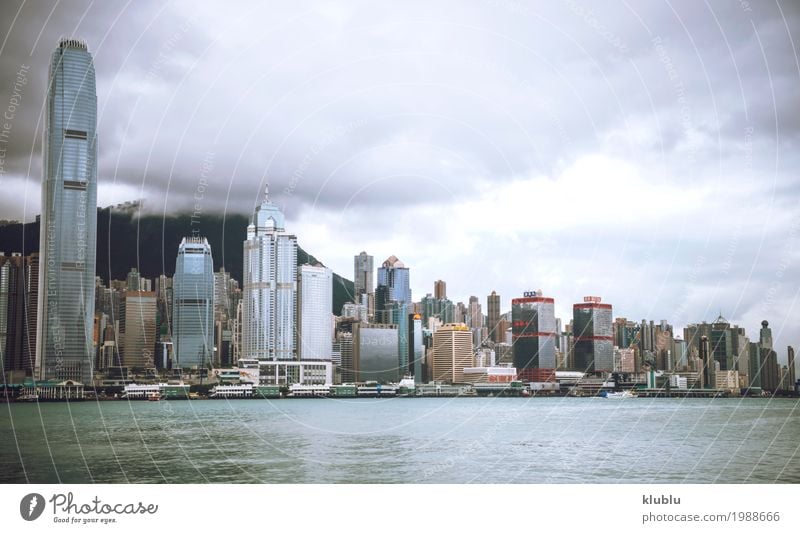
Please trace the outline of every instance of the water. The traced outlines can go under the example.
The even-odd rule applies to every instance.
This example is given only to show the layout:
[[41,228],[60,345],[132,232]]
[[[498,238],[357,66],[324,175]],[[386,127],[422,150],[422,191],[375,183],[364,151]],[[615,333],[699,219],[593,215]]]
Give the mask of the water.
[[800,401],[789,399],[713,399],[485,398],[398,398],[394,399],[336,399],[127,402],[123,401],[0,405],[0,482],[203,483],[800,483]]

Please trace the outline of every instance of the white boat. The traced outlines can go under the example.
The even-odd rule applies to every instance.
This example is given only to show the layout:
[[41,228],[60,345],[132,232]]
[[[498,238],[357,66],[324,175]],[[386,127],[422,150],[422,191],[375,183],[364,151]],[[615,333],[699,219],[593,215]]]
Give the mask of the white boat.
[[629,390],[626,390],[617,392],[611,391],[601,391],[599,395],[604,398],[613,399],[617,399],[630,398],[635,397],[635,394]]

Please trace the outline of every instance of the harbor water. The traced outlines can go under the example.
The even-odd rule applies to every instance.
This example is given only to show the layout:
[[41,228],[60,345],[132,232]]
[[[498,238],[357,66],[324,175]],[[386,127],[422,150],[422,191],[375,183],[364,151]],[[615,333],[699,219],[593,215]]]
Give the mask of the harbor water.
[[800,402],[796,399],[613,399],[563,398],[436,398],[159,401],[115,401],[0,405],[0,482],[18,483],[488,483],[800,483]]

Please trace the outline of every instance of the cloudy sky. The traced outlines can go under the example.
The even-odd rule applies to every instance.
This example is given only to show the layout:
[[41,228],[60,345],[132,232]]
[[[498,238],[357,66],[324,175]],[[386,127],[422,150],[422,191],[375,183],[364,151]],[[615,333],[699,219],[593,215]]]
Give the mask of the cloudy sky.
[[227,12],[190,1],[111,2],[6,0],[0,4],[0,111],[10,103],[18,70],[29,67],[12,121],[0,181],[0,218],[33,219],[40,209],[41,123],[49,56],[61,35],[85,38],[96,62],[99,104],[99,206],[142,198],[149,213],[190,211],[251,213],[267,181],[302,246],[340,273],[352,276],[352,256],[365,249],[379,262],[394,253],[410,267],[415,300],[432,291],[434,279],[446,279],[450,298],[461,300],[498,290],[506,310],[512,297],[537,288],[556,298],[558,315],[570,320],[572,304],[586,295],[601,295],[620,317],[667,320],[678,326],[723,315],[756,338],[760,320],[769,319],[783,359],[786,344],[800,345],[800,208],[800,136],[800,10],[795,2],[683,1],[621,2],[492,0],[468,2],[226,2]]

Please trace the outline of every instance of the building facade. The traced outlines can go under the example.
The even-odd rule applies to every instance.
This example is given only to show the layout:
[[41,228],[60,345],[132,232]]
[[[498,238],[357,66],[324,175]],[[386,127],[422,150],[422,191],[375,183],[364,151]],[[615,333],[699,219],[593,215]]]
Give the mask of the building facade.
[[612,314],[612,305],[601,303],[600,297],[589,296],[584,298],[584,303],[573,304],[573,335],[574,369],[585,372],[612,372],[614,368],[614,346]]
[[93,60],[85,43],[71,39],[62,39],[51,59],[45,115],[42,208],[40,223],[40,257],[38,323],[36,362],[38,379],[74,380],[91,384],[94,367],[93,343],[97,208],[97,147],[96,124],[97,101]]
[[331,360],[333,337],[333,315],[331,311],[332,299],[332,271],[328,268],[321,266],[302,265],[299,270],[300,274],[298,297],[299,302],[298,333],[299,344],[298,349],[300,360]]
[[494,290],[487,298],[487,325],[490,339],[495,343],[504,342],[504,337],[505,333],[500,326],[501,326],[500,307],[501,304],[500,297]]
[[363,251],[358,255],[354,256],[354,294],[353,303],[361,303],[362,295],[367,294],[372,294],[374,290],[374,257]]
[[[347,369],[344,352],[342,357],[343,361],[343,370],[348,370],[347,377],[354,377],[353,381],[365,382],[374,381],[381,383],[398,383],[402,377],[403,371],[398,365],[398,355],[399,338],[397,325],[391,324],[372,324],[354,323],[352,336],[353,350],[352,368]],[[343,381],[352,381],[346,378],[343,371]]]
[[555,369],[557,365],[555,348],[556,324],[554,313],[554,298],[543,297],[541,291],[525,292],[524,297],[512,299],[512,339],[514,358],[514,364],[522,380],[526,380],[526,370],[541,368],[548,369]]
[[297,360],[297,350],[296,320],[297,312],[297,238],[285,232],[284,214],[270,201],[267,189],[263,202],[256,210],[247,231],[247,238],[244,242],[244,262],[242,292],[243,303],[241,331],[242,357],[263,360]]
[[214,287],[213,264],[211,248],[207,240],[199,237],[185,237],[180,244],[176,262],[175,274],[173,279],[172,336],[175,360],[172,365],[182,368],[198,368],[213,364],[214,358]]
[[127,291],[124,295],[124,319],[122,333],[124,350],[122,354],[123,366],[137,369],[156,368],[154,353],[156,345],[156,326],[157,300],[155,292],[135,291]]
[[464,323],[459,324],[446,324],[436,330],[433,336],[432,379],[436,381],[441,381],[447,383],[464,383],[464,369],[474,367],[472,332]]

